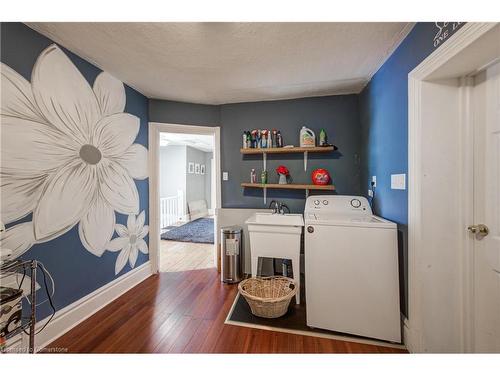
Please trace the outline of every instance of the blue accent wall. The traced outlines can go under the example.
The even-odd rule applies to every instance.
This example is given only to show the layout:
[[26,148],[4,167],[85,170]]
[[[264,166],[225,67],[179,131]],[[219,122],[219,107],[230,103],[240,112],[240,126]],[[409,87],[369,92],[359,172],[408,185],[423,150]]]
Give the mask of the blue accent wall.
[[[407,190],[391,190],[391,174],[408,173],[408,74],[445,41],[434,41],[438,30],[434,22],[426,23],[417,23],[412,30],[396,50],[382,66],[359,96],[362,141],[361,154],[361,179],[363,195],[367,195],[371,180],[371,176],[377,176],[376,195],[374,201],[374,210],[377,215],[398,223],[401,267],[400,277],[404,282],[402,288],[407,296],[407,235],[408,213],[408,197]],[[450,22],[448,37],[464,24],[456,25],[454,31]],[[403,311],[407,312],[407,302],[402,300]]]
[[[194,104],[161,100],[150,100],[149,115],[151,121],[157,122],[221,127],[221,169],[229,173],[229,181],[222,181],[222,208],[264,208],[263,191],[259,189],[241,189],[240,182],[250,182],[250,172],[253,167],[256,171],[259,179],[263,166],[262,155],[249,155],[243,156],[240,152],[243,131],[254,129],[279,129],[283,135],[285,144],[299,145],[299,129],[304,125],[314,130],[317,136],[322,128],[326,130],[330,142],[339,146],[340,150],[333,153],[309,155],[308,170],[304,171],[302,154],[269,155],[267,168],[270,183],[277,183],[278,177],[274,169],[281,164],[287,166],[295,183],[310,183],[311,173],[316,167],[329,169],[339,194],[350,195],[361,195],[359,155],[361,132],[359,118],[358,95],[340,95],[335,96],[315,97],[283,100],[215,105]],[[300,213],[304,211],[305,191],[277,190],[268,189],[268,203],[274,198],[285,202],[293,212]]]
[[[349,195],[360,195],[360,169],[359,160],[360,138],[360,127],[357,95],[339,95],[285,100],[230,104],[221,105],[222,169],[229,172],[229,180],[222,183],[222,197],[223,207],[232,208],[258,208],[265,207],[263,200],[263,191],[259,189],[241,189],[240,182],[250,182],[250,171],[254,167],[260,182],[260,174],[263,168],[262,155],[241,155],[242,135],[243,131],[257,128],[264,129],[279,129],[283,136],[285,144],[299,145],[299,131],[304,125],[313,130],[318,138],[321,128],[326,130],[329,142],[337,145],[340,150],[330,153],[309,155],[307,171],[304,171],[303,154],[286,154],[268,155],[267,161],[268,179],[269,183],[278,183],[278,176],[275,170],[279,165],[285,165],[289,170],[294,183],[311,183],[311,172],[317,168],[325,168],[329,171],[338,194]],[[267,193],[268,203],[273,199],[285,202],[294,213],[303,213],[305,204],[305,190],[277,190],[269,189]],[[317,192],[311,191],[311,195],[318,194],[333,194],[330,192]]]
[[[67,233],[48,242],[35,245],[20,257],[24,259],[35,259],[41,261],[53,276],[55,283],[54,303],[58,310],[74,302],[97,289],[105,285],[117,277],[131,270],[129,264],[115,277],[115,264],[118,253],[114,253],[107,251],[100,257],[93,255],[83,247],[78,232],[78,224]],[[54,42],[29,28],[21,23],[1,23],[1,61],[16,71],[31,82],[31,73],[36,60],[41,52]],[[148,99],[136,91],[125,85],[126,97],[126,103],[125,112],[132,114],[140,118],[140,130],[135,142],[148,147]],[[62,47],[63,50],[91,85],[101,70]],[[147,224],[149,214],[148,179],[135,181],[139,193],[140,211],[145,210]],[[39,321],[51,313],[50,305],[46,302],[39,307],[37,317]],[[37,280],[42,287],[37,296],[39,302],[46,299],[43,281],[39,272]],[[148,261],[148,256],[140,253],[135,268]],[[126,225],[127,216],[116,213],[116,222]],[[20,222],[31,220],[31,215],[19,221]]]

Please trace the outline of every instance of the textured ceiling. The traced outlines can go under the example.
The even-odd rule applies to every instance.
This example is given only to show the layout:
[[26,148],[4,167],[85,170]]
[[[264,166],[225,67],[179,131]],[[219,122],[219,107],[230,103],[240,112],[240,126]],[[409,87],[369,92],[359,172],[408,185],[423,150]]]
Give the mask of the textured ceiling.
[[358,93],[414,25],[407,23],[26,23],[31,27],[115,76],[148,97],[197,103],[216,104],[353,93]]

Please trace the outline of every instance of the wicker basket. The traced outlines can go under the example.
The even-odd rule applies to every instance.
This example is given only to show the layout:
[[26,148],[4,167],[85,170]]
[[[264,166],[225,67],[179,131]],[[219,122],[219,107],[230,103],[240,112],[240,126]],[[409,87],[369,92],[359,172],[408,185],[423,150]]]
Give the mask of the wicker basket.
[[277,318],[284,315],[287,312],[289,304],[293,296],[296,294],[297,290],[294,280],[286,277],[276,277],[257,278],[249,278],[239,283],[238,287],[239,291],[247,301],[250,306],[252,313],[257,316],[267,318]]

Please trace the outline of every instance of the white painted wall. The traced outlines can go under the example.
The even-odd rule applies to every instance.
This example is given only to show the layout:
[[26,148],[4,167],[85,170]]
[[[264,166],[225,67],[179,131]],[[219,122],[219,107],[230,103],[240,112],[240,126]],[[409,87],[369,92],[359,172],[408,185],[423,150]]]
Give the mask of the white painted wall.
[[211,174],[213,154],[212,152],[205,152],[205,160],[206,172],[204,176],[205,176],[205,198],[207,203],[207,207],[208,209],[212,209],[214,205],[214,202],[212,202],[212,193],[211,195],[212,187],[212,179]]
[[211,199],[210,190],[207,191],[206,185],[211,186],[211,179],[209,174],[211,169],[210,166],[210,160],[207,161],[207,154],[211,154],[186,145],[186,163],[205,164],[205,175],[192,173],[194,174],[187,173],[186,178],[186,201],[187,203],[199,200],[205,200],[208,208],[211,208]]
[[[211,191],[212,187],[211,169],[212,152],[206,152],[184,145],[169,145],[167,146],[160,146],[160,197],[166,197],[177,196],[177,191],[182,190],[184,198],[184,212],[188,213],[188,204],[190,201],[203,200],[207,201],[207,208],[211,209],[213,204]],[[191,162],[205,165],[206,170],[204,175],[187,173],[189,161]]]
[[160,197],[168,197],[177,195],[177,190],[182,190],[185,197],[186,189],[186,176],[187,172],[186,163],[186,146],[179,145],[160,146]]

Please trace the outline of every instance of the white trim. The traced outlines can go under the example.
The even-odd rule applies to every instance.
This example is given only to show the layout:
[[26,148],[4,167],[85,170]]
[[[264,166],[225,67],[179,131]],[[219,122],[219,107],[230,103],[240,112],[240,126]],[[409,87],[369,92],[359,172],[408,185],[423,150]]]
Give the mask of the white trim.
[[[423,81],[468,46],[494,27],[497,23],[467,23],[442,45],[417,66],[408,76],[408,179],[408,227],[409,259],[408,272],[409,294],[408,298],[409,310],[409,319],[406,334],[406,343],[411,352],[421,352],[425,350],[422,334],[423,323],[421,309],[422,305],[421,298],[423,291],[421,278],[424,272],[424,266],[419,256],[419,251],[424,245],[422,229],[421,203],[422,197],[422,161],[425,156],[422,151],[423,142],[421,132],[423,125],[421,119],[421,94]],[[469,176],[472,166],[467,164],[460,181],[460,193],[464,200],[463,216],[468,215],[472,206],[471,198],[472,194]],[[469,113],[461,113],[461,123],[465,128],[461,136],[461,150],[472,150],[470,143],[472,138],[467,138],[470,133]],[[470,347],[467,343],[470,327],[468,320],[470,316],[469,311],[464,311],[463,317],[462,347],[464,352]],[[460,287],[464,304],[468,303],[467,286],[470,275],[466,275]],[[465,273],[470,267],[467,259],[462,253],[462,269]],[[465,253],[470,245],[465,236],[461,239],[462,245],[461,250]],[[461,94],[461,100],[467,101],[467,91]],[[462,159],[458,162],[464,162],[466,155],[462,151]]]
[[421,84],[417,84],[417,79],[410,78],[408,83],[409,97],[408,111],[409,115],[408,144],[408,315],[412,320],[408,319],[407,332],[405,344],[414,352],[421,352],[421,331],[420,333],[421,322],[417,321],[420,316],[420,295],[417,283],[416,273],[418,268],[417,263],[417,255],[415,249],[419,248],[419,244],[421,237],[421,207],[420,203],[421,189],[421,184],[419,176],[421,176],[421,153],[420,149],[422,144],[421,138],[420,113]]
[[[190,134],[214,135],[214,149],[215,171],[211,171],[215,174],[216,184],[216,205],[215,210],[221,207],[221,171],[220,127],[216,126],[202,126],[149,122],[149,211],[150,215],[149,220],[150,233],[149,240],[150,244],[149,248],[151,265],[153,273],[157,273],[159,269],[159,248],[160,244],[159,211],[160,200],[159,193],[159,178],[160,174],[159,165],[159,133],[164,132]],[[214,264],[217,265],[217,251],[219,243],[219,237],[216,233],[214,244]],[[217,217],[215,217],[214,224],[217,229]]]
[[305,336],[322,338],[335,340],[379,346],[400,349],[407,349],[403,344],[394,344],[382,341],[365,338],[360,338],[328,333],[310,331],[306,331],[282,328],[235,321],[230,320],[230,317],[236,305],[240,293],[238,292],[228,313],[224,322],[224,324],[264,330],[286,333]]
[[[457,188],[460,189],[460,196],[464,197],[463,202],[460,208],[461,227],[465,229],[474,218],[474,128],[472,104],[472,94],[474,79],[470,77],[461,78],[460,91],[460,121],[459,125],[461,138],[460,141],[460,152],[461,156],[460,163],[462,167],[460,170],[460,181]],[[473,287],[474,283],[473,279],[474,275],[473,270],[474,266],[473,255],[473,250],[474,242],[466,230],[462,230],[461,245],[460,266],[463,277],[461,286],[462,290],[462,350],[465,352],[472,352],[473,348],[472,344],[473,340]]]
[[160,220],[160,209],[159,174],[159,142],[160,142],[158,129],[153,126],[148,126],[148,147],[149,184],[149,250],[151,267],[152,273],[157,273],[159,268],[158,253],[160,242],[160,236],[161,234],[159,226]]
[[[82,322],[138,284],[148,277],[152,275],[150,262],[148,261],[143,264],[135,268],[98,289],[65,307],[57,311],[54,317],[46,327],[40,333],[35,336],[35,350],[38,351],[46,346]],[[37,332],[46,323],[49,318],[48,317],[36,323]],[[27,335],[23,334],[23,347],[27,347]]]
[[415,68],[409,73],[409,78],[420,80],[423,80],[468,46],[497,25],[497,23],[467,23],[462,27],[445,42],[425,59]]

